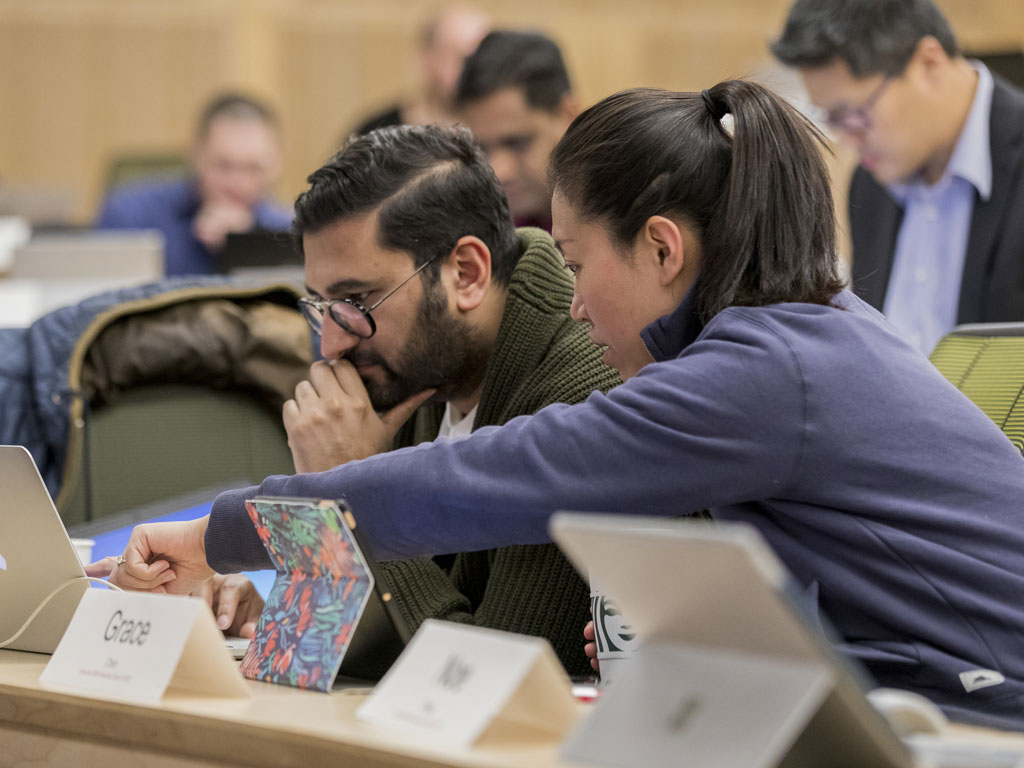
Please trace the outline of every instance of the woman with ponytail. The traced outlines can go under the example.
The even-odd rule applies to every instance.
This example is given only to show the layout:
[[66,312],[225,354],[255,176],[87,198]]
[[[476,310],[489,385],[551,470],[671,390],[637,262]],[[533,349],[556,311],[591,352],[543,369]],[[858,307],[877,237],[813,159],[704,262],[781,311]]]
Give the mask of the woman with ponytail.
[[[730,80],[698,94],[635,89],[609,97],[578,116],[554,151],[550,167],[555,237],[576,280],[573,312],[626,382],[575,406],[553,406],[465,438],[383,454],[318,474],[268,478],[261,486],[222,494],[207,518],[185,531],[149,527],[136,531],[118,581],[139,589],[158,582],[165,560],[178,576],[166,587],[188,592],[208,564],[221,572],[270,566],[243,507],[255,495],[348,498],[379,557],[404,557],[547,541],[547,518],[557,509],[671,515],[708,511],[714,519],[747,522],[758,529],[805,588],[808,605],[830,619],[843,638],[842,650],[866,663],[880,684],[912,689],[934,699],[953,719],[1021,729],[1024,722],[1024,459],[997,427],[892,330],[883,317],[840,286],[832,203],[819,132],[766,88]],[[994,685],[969,692],[960,674],[984,670]],[[151,553],[162,553],[158,564],[144,564]]]

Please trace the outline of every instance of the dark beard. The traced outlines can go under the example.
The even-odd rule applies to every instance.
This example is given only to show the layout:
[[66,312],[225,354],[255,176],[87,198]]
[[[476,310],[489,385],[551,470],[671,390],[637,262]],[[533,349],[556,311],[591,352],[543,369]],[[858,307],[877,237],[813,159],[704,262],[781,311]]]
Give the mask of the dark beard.
[[379,412],[387,411],[412,396],[429,388],[438,389],[432,400],[445,401],[475,390],[483,380],[491,351],[476,336],[467,323],[450,313],[445,296],[438,285],[425,286],[419,305],[417,322],[398,358],[397,368],[392,368],[376,355],[360,355],[357,348],[348,358],[355,365],[379,365],[385,373],[385,381],[363,380],[373,407]]

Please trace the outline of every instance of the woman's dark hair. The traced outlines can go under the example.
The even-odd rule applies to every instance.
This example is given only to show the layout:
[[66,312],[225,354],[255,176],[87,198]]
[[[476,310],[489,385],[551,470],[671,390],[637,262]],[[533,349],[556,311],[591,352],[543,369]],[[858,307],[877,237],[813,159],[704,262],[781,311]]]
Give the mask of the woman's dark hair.
[[[301,254],[303,234],[313,234],[344,219],[378,210],[378,243],[384,248],[411,253],[417,266],[451,250],[462,236],[472,235],[480,238],[491,251],[492,280],[507,286],[520,254],[516,231],[503,190],[487,160],[467,129],[432,126],[390,126],[351,139],[331,160],[308,177],[310,187],[296,198],[292,234],[297,249]],[[440,272],[441,262],[436,261],[422,273],[430,285]]]
[[[842,286],[837,263],[834,210],[829,178],[820,150],[827,145],[822,135],[806,118],[762,86],[738,80],[720,83],[702,94],[639,89],[614,94],[585,111],[575,120],[550,156],[551,187],[584,219],[602,222],[619,248],[631,249],[646,220],[660,214],[681,221],[695,233],[701,248],[701,270],[695,287],[697,311],[705,321],[731,305],[757,306],[781,302],[828,303]],[[721,116],[733,116],[732,135],[722,125]]]

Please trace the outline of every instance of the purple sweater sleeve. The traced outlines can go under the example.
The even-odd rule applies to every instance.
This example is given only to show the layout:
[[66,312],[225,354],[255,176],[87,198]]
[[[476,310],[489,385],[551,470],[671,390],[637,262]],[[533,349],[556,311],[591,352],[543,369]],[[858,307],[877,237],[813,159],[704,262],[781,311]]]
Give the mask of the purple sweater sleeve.
[[353,462],[319,474],[269,477],[259,488],[223,493],[214,504],[207,534],[208,560],[216,570],[258,567],[267,560],[244,510],[243,500],[254,495],[348,499],[377,558],[388,559],[549,541],[547,520],[556,509],[665,515],[694,512],[707,507],[773,496],[785,488],[795,473],[802,444],[804,394],[798,364],[785,342],[756,322],[732,322],[714,338],[694,343],[679,358],[647,366],[641,374],[605,395],[596,393],[579,406],[554,405],[495,428],[483,428],[464,440],[428,443]]
[[248,570],[273,569],[273,565],[245,508],[245,501],[261,495],[259,486],[224,492],[217,497],[211,510],[210,521],[205,537],[206,561],[217,573],[233,573]]

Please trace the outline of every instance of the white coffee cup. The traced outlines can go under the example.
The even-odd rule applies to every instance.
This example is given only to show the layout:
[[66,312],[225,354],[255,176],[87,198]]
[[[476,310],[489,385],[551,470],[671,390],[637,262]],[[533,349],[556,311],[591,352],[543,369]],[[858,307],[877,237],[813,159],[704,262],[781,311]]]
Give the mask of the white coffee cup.
[[591,577],[591,609],[594,622],[596,647],[602,686],[606,686],[622,674],[622,668],[628,664],[641,643],[612,598],[608,597]]
[[89,564],[91,561],[93,548],[95,544],[95,540],[80,538],[72,538],[71,542],[77,554],[80,561],[83,565]]

